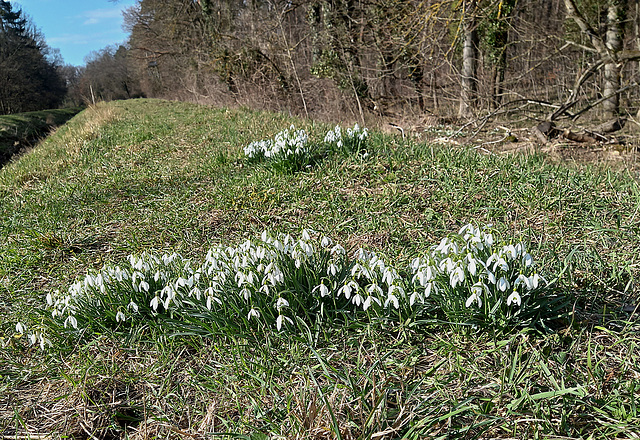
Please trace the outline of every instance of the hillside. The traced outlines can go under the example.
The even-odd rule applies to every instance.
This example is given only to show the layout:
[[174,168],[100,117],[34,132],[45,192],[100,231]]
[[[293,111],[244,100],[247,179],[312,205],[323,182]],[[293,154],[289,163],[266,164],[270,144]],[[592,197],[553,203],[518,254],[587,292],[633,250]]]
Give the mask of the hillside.
[[38,140],[46,137],[52,129],[65,123],[83,109],[79,108],[66,108],[64,109],[54,109],[50,110],[29,112],[0,116],[0,166],[10,159],[12,155],[16,153],[22,149],[36,144]]
[[[8,439],[44,436],[82,438],[323,438],[353,439],[486,438],[626,438],[640,434],[636,398],[640,376],[636,314],[640,233],[638,176],[631,170],[561,163],[542,154],[482,154],[471,147],[453,148],[372,132],[360,149],[332,149],[324,139],[331,127],[272,113],[215,108],[156,100],[134,100],[97,105],[82,112],[25,155],[0,170],[0,433]],[[251,306],[249,317],[241,302],[219,301],[228,314],[208,315],[203,307],[168,313],[141,303],[150,319],[120,316],[91,302],[75,314],[85,327],[52,318],[45,298],[57,290],[66,292],[73,282],[107,267],[126,268],[128,256],[178,254],[196,267],[218,244],[231,248],[264,233],[302,236],[305,228],[342,243],[348,255],[362,247],[397,269],[396,280],[409,293],[413,260],[468,223],[480,228],[490,223],[497,241],[524,243],[535,262],[533,270],[549,283],[530,291],[538,297],[518,307],[501,305],[470,321],[471,305],[448,315],[435,294],[417,309],[399,294],[400,307],[386,304],[352,312],[353,300],[335,301],[332,310],[311,311],[320,302],[304,284],[315,275],[313,264],[289,269],[299,278],[278,295],[299,295],[301,313],[276,331],[266,306]],[[269,161],[246,158],[243,148],[255,141],[271,138],[292,124],[307,131],[312,152],[296,170],[282,170]],[[15,325],[49,332],[43,350]],[[469,296],[468,278],[450,294]],[[130,292],[117,291],[110,300],[114,304]],[[181,262],[175,271],[195,275]],[[268,299],[255,290],[251,301]],[[135,284],[135,294],[144,295],[142,284]],[[242,287],[238,275],[230,284]],[[262,314],[251,320],[254,307]],[[292,296],[285,307],[294,308]]]

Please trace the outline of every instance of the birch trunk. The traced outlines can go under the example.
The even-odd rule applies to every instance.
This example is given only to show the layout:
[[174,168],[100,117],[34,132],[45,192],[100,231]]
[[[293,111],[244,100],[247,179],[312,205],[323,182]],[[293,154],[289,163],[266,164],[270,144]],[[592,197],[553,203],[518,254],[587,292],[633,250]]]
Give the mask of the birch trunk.
[[603,103],[604,110],[607,117],[614,118],[619,115],[619,104],[620,98],[617,92],[620,88],[620,64],[616,61],[618,53],[622,50],[623,42],[623,29],[620,23],[620,17],[622,13],[620,0],[610,0],[610,4],[607,11],[607,23],[606,40],[605,42],[607,49],[612,55],[613,61],[604,65],[604,79],[603,96],[608,97]]
[[464,32],[463,59],[461,75],[461,95],[459,113],[460,117],[468,117],[472,115],[477,99],[477,75],[478,39],[476,13],[476,0],[471,0],[465,3],[464,14]]

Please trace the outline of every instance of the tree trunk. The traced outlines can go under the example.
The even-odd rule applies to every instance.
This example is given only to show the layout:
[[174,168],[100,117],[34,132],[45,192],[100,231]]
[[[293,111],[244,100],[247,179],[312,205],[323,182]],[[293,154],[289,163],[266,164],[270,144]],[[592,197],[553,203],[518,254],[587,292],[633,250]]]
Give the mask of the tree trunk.
[[621,25],[620,17],[622,13],[622,9],[620,0],[611,0],[607,12],[607,17],[606,46],[608,50],[613,56],[614,60],[604,65],[604,80],[603,95],[608,98],[604,101],[603,105],[606,117],[615,118],[619,113],[619,93],[616,92],[620,89],[620,64],[616,62],[617,54],[622,50],[623,42],[623,29]]
[[476,13],[476,0],[470,0],[465,3],[463,20],[465,21],[464,30],[463,61],[461,75],[461,95],[459,113],[460,117],[468,117],[472,115],[477,99],[477,75],[478,39]]

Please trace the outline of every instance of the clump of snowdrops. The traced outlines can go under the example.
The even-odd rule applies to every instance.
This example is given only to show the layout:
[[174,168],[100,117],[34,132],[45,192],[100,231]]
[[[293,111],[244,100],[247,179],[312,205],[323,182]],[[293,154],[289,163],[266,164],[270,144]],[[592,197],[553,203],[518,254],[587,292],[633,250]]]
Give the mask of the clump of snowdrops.
[[285,129],[275,135],[273,139],[268,139],[252,142],[244,148],[244,153],[247,158],[254,161],[265,161],[270,164],[272,168],[282,171],[297,171],[307,166],[310,162],[312,153],[309,144],[308,135],[304,129],[297,130],[293,124],[287,129]]
[[468,324],[476,327],[489,325],[498,328],[532,324],[535,317],[539,318],[551,310],[544,311],[540,308],[550,304],[543,291],[548,282],[536,272],[533,258],[527,251],[524,243],[497,242],[489,226],[482,228],[469,224],[460,229],[458,233],[444,238],[425,255],[414,259],[410,267],[412,292],[409,302],[413,305],[416,301],[425,302],[429,297],[449,322]]
[[[218,246],[209,250],[204,262],[196,264],[176,254],[157,256],[146,253],[139,256],[129,256],[127,265],[119,266],[106,265],[100,271],[89,273],[75,282],[64,292],[57,291],[47,295],[46,302],[53,318],[71,332],[93,327],[130,328],[146,324],[150,321],[170,321],[173,326],[197,327],[211,331],[248,330],[270,327],[278,331],[297,328],[296,320],[302,320],[309,324],[355,319],[362,314],[372,317],[387,315],[390,311],[398,309],[405,295],[400,276],[375,253],[362,249],[348,255],[344,247],[319,234],[305,230],[297,240],[290,235],[272,235],[264,231],[259,239],[248,240],[238,246]],[[15,328],[20,333],[29,332],[32,342],[40,342],[43,347],[48,343],[42,330],[28,330],[22,322]]]
[[[532,256],[527,252],[523,243],[512,244],[496,243],[489,229],[467,225],[412,261],[404,276],[378,254],[361,248],[350,252],[327,236],[305,229],[298,240],[290,235],[263,233],[259,238],[248,240],[237,246],[218,246],[210,249],[203,262],[197,264],[176,254],[131,256],[123,267],[108,265],[77,280],[64,292],[57,291],[46,295],[46,307],[53,319],[69,332],[80,332],[92,328],[130,329],[160,321],[182,333],[188,328],[203,333],[272,329],[276,331],[298,331],[300,321],[307,325],[340,325],[353,320],[391,319],[406,322],[417,317],[439,319],[443,316],[451,323],[469,324],[475,327],[519,325],[516,318],[541,312],[539,298],[544,296],[545,280],[536,272]],[[45,330],[18,323],[15,331],[28,334],[29,341],[44,348],[49,344]]]
[[304,129],[297,130],[294,125],[276,134],[273,138],[252,142],[244,148],[244,154],[252,162],[264,162],[277,171],[292,172],[301,170],[311,165],[315,158],[331,153],[360,153],[366,151],[366,144],[369,133],[367,128],[361,128],[356,123],[353,128],[348,128],[344,130],[338,125],[324,136],[324,147],[315,146],[309,142],[309,136]]
[[338,125],[337,125],[325,135],[324,142],[328,144],[332,150],[343,151],[348,153],[353,152],[366,152],[366,146],[369,133],[367,128],[360,128],[358,124],[356,123],[353,128],[348,128],[344,130]]

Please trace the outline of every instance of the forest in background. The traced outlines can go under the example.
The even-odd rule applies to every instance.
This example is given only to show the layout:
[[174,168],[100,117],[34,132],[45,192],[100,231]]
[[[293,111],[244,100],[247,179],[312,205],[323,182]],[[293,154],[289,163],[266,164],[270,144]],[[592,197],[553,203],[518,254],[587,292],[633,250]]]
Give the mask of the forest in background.
[[[616,131],[638,113],[638,80],[640,53],[640,0],[409,0],[140,0],[125,12],[125,26],[130,35],[127,44],[91,53],[84,67],[56,66],[35,35],[31,39],[62,78],[67,91],[66,102],[72,104],[147,96],[222,105],[240,105],[320,118],[344,117],[364,121],[371,115],[396,119],[421,117],[433,124],[453,119],[487,115],[533,121],[577,120],[587,115],[590,122],[598,120],[602,132]],[[15,27],[3,12],[3,39]],[[0,52],[0,63],[10,64],[4,52]],[[7,91],[0,99],[4,103],[12,93]],[[5,88],[13,82],[2,79]]]
[[59,51],[49,48],[45,42],[44,37],[37,29],[23,14],[21,10],[15,10],[8,1],[0,0],[0,115],[39,110],[51,108],[56,108],[62,104],[67,93],[67,86],[64,73],[69,70],[63,64]]

